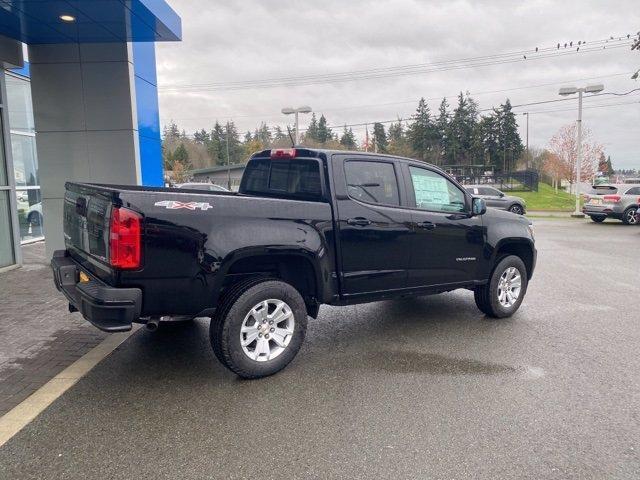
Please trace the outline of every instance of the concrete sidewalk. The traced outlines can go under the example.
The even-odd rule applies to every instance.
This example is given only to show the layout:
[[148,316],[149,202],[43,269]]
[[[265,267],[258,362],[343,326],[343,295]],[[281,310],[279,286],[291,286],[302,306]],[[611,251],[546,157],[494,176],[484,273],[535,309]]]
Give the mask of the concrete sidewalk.
[[45,258],[43,241],[23,247],[24,267],[0,274],[0,417],[12,409],[52,378],[103,340],[107,336],[90,325],[79,314],[69,315],[67,301],[55,288],[51,271]]

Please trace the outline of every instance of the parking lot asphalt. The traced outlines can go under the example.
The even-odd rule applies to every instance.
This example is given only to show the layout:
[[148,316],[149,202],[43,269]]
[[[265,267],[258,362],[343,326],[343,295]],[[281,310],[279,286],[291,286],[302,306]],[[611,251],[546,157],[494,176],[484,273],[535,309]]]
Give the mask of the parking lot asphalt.
[[640,257],[640,228],[564,220],[536,220],[539,265],[521,309],[511,320],[487,320],[475,307],[472,294],[466,291],[342,308],[323,307],[318,320],[310,321],[306,343],[293,363],[278,375],[257,381],[241,381],[217,363],[209,347],[207,323],[199,320],[191,327],[165,329],[154,334],[141,329],[0,450],[0,478],[112,478],[230,479],[241,478],[609,478],[640,478]]

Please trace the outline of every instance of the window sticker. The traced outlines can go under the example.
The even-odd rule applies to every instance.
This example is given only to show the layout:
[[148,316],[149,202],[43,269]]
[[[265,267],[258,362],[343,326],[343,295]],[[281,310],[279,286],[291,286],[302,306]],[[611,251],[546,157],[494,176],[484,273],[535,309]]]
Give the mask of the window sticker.
[[412,173],[412,178],[416,200],[416,205],[418,208],[436,205],[448,205],[450,201],[449,197],[449,193],[446,180],[440,176],[434,177]]

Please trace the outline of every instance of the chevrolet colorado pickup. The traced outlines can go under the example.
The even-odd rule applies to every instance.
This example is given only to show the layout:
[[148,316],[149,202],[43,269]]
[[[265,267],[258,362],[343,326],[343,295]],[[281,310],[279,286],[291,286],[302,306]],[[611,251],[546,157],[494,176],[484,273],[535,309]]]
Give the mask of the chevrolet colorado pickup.
[[64,235],[66,249],[55,252],[52,262],[56,286],[68,298],[70,311],[79,311],[90,323],[107,332],[129,331],[135,321],[155,330],[161,321],[210,317],[210,339],[213,351],[222,364],[243,378],[258,378],[276,373],[294,358],[304,340],[308,316],[316,318],[321,304],[345,305],[444,292],[462,288],[474,291],[477,307],[490,318],[510,317],[521,305],[536,264],[533,229],[527,218],[505,211],[487,210],[483,199],[472,197],[463,187],[438,168],[419,161],[370,153],[299,149],[267,150],[256,154],[248,161],[238,193],[164,188],[67,183],[64,204]]

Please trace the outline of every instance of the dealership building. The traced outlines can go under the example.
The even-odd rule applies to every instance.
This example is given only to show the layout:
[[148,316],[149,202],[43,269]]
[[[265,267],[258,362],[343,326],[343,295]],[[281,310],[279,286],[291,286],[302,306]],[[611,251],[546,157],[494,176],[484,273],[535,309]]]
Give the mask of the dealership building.
[[2,136],[0,147],[0,270],[20,265],[22,261],[21,245],[46,238],[47,255],[63,247],[62,213],[65,181],[151,185],[163,185],[163,175],[156,70],[155,42],[181,40],[181,18],[162,0],[0,0],[0,129]]

